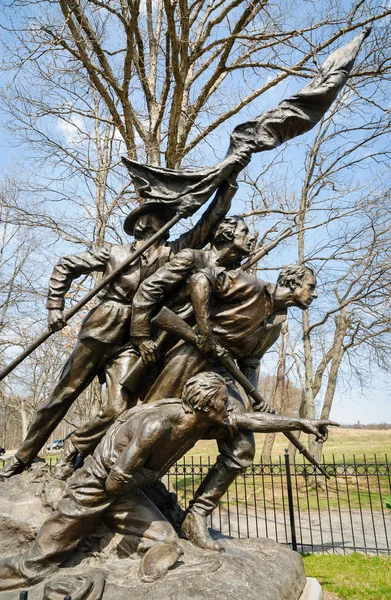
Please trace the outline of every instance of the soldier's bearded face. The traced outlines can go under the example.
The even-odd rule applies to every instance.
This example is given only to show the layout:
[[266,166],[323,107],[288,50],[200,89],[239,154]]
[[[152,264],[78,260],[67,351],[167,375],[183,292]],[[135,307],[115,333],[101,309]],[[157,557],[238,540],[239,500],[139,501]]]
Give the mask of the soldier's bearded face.
[[302,309],[307,309],[313,300],[317,298],[316,284],[316,280],[314,276],[311,275],[304,278],[300,286],[296,287],[292,293],[293,304]]
[[133,233],[136,240],[148,239],[155,233],[164,225],[164,221],[160,218],[155,215],[144,215],[137,221],[134,227]]
[[251,252],[254,242],[254,236],[250,232],[245,222],[243,221],[239,221],[235,229],[233,240],[233,244],[235,248],[239,251],[241,255],[247,256]]

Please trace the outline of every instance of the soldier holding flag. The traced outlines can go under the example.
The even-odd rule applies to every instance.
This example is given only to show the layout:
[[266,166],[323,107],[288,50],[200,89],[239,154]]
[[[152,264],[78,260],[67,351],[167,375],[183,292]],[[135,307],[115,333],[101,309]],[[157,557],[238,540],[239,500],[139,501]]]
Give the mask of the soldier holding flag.
[[[183,248],[201,248],[209,242],[216,226],[229,210],[232,198],[238,189],[233,176],[220,187],[214,199],[195,227],[171,243],[163,239],[153,245],[115,279],[101,294],[100,302],[87,315],[82,324],[74,350],[64,366],[59,380],[47,402],[40,406],[34,416],[26,437],[15,455],[0,472],[0,479],[11,477],[21,472],[29,466],[76,399],[100,372],[104,371],[107,383],[108,401],[105,407],[88,423],[67,441],[64,453],[64,473],[60,464],[56,472],[60,478],[65,478],[73,472],[72,463],[79,453],[78,440],[82,446],[82,451],[92,451],[107,429],[123,411],[135,405],[138,399],[137,389],[130,391],[120,385],[120,380],[124,377],[139,356],[130,343],[130,322],[133,298],[142,280],[149,276]],[[63,317],[64,297],[74,279],[84,274],[102,272],[107,275],[126,259],[129,254],[159,230],[175,213],[176,205],[166,205],[156,202],[149,202],[131,212],[124,224],[125,233],[134,237],[133,245],[115,245],[62,258],[55,267],[50,280],[47,305],[49,327],[54,330],[61,329],[65,324]],[[240,159],[240,170],[249,161],[243,152]]]
[[[28,466],[52,432],[65,415],[74,400],[104,367],[109,383],[109,404],[100,424],[95,422],[100,437],[119,412],[138,400],[135,394],[130,395],[119,387],[119,381],[134,358],[130,350],[130,356],[114,359],[114,351],[128,341],[127,334],[132,299],[140,282],[168,260],[172,254],[185,247],[203,247],[210,239],[214,226],[227,213],[233,192],[229,181],[234,181],[253,153],[270,150],[314,127],[324,115],[346,82],[363,41],[370,34],[370,28],[366,28],[350,42],[330,55],[312,81],[296,94],[254,120],[238,125],[232,133],[230,146],[226,158],[215,166],[197,171],[176,171],[148,165],[141,165],[134,161],[124,159],[142,197],[151,201],[133,212],[125,222],[126,231],[134,234],[136,242],[143,244],[149,237],[155,240],[168,215],[178,212],[177,222],[183,214],[191,215],[218,190],[214,201],[196,228],[172,244],[158,243],[145,253],[134,262],[130,246],[120,246],[66,258],[56,268],[51,282],[49,326],[55,331],[65,323],[61,313],[64,295],[75,277],[98,270],[112,275],[109,285],[106,277],[100,304],[89,313],[83,324],[76,347],[65,366],[60,379],[49,401],[37,411],[25,440],[13,459],[0,473],[0,477],[9,477],[22,471]],[[16,363],[0,373],[0,381]],[[77,447],[70,447],[68,451],[76,457]],[[120,406],[116,406],[113,398],[120,398]]]

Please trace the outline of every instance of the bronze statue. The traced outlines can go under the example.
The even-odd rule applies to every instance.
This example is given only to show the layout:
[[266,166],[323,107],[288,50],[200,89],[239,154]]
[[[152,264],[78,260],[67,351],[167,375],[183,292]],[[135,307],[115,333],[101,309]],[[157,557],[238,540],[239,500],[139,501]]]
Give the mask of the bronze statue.
[[242,258],[248,256],[251,251],[254,241],[254,237],[250,232],[246,223],[240,216],[228,216],[223,219],[214,233],[210,250],[185,249],[180,252],[162,268],[157,271],[156,276],[151,276],[145,280],[136,295],[134,301],[135,310],[131,322],[131,336],[138,347],[141,355],[145,362],[150,364],[156,360],[155,345],[151,340],[151,318],[161,304],[179,297],[184,301],[186,281],[192,274],[204,268],[217,266],[222,270],[234,268],[240,264]]
[[202,437],[225,437],[239,430],[265,432],[300,430],[313,434],[323,442],[327,437],[327,427],[335,424],[329,421],[315,421],[258,413],[233,413],[229,403],[225,379],[214,373],[206,372],[189,379],[183,389],[182,400],[173,398],[135,407],[125,412],[111,427],[94,452],[69,482],[65,494],[54,513],[42,526],[33,544],[23,555],[0,560],[0,591],[36,584],[52,574],[66,559],[101,517],[113,528],[119,530],[123,537],[121,543],[123,552],[137,551],[145,553],[140,570],[143,581],[149,582],[164,575],[168,568],[174,565],[183,552],[173,528],[138,487],[159,478]]
[[[109,391],[109,400],[104,412],[80,432],[80,440],[75,436],[66,449],[67,462],[72,462],[78,451],[86,452],[92,449],[107,427],[120,412],[137,401],[135,390],[130,394],[119,386],[119,380],[135,359],[134,349],[128,347],[123,353],[119,352],[121,344],[128,344],[126,331],[131,309],[131,301],[140,280],[153,271],[175,251],[186,246],[202,247],[209,240],[212,228],[229,209],[229,202],[220,210],[216,198],[213,207],[208,210],[209,219],[195,231],[189,233],[172,245],[160,244],[119,274],[104,292],[100,304],[90,312],[84,323],[75,349],[65,366],[60,379],[49,401],[37,411],[26,437],[16,455],[0,473],[0,478],[10,477],[20,472],[29,465],[51,433],[64,416],[72,403],[98,373],[105,369]],[[240,125],[234,129],[226,158],[216,166],[198,171],[176,171],[148,165],[140,165],[134,161],[124,159],[142,197],[153,201],[141,207],[127,219],[125,226],[130,231],[135,229],[140,239],[148,238],[162,226],[167,214],[172,215],[177,211],[190,214],[207,201],[216,189],[218,197],[224,189],[227,194],[228,179],[234,180],[253,153],[273,149],[282,143],[311,129],[323,116],[345,83],[364,39],[371,31],[367,27],[348,44],[330,55],[312,81],[296,94],[254,120]],[[130,247],[114,246],[111,250],[103,249],[95,253],[86,253],[65,259],[54,271],[49,302],[49,326],[53,329],[61,328],[65,324],[61,312],[64,294],[75,276],[97,270],[105,272],[114,269],[129,253]],[[141,350],[147,359],[148,347],[141,344]],[[11,371],[8,367],[2,373],[1,378]]]
[[[125,386],[119,385],[132,369],[139,356],[136,346],[129,342],[125,348],[121,348],[113,363],[120,361],[121,370],[117,369],[116,386],[109,396],[108,406],[89,422],[79,428],[67,441],[65,450],[55,468],[54,475],[63,480],[73,473],[73,462],[77,451],[85,455],[92,451],[116,417],[126,409],[135,404],[141,392],[148,393],[148,389],[159,375],[160,365],[150,365],[156,359],[155,350],[156,346],[154,342],[148,339],[144,342],[138,336],[139,351],[149,368],[144,368],[144,373],[141,388],[131,378],[132,384]],[[249,254],[254,239],[243,220],[236,217],[227,217],[222,220],[213,234],[211,250],[203,250],[187,248],[178,252],[174,265],[177,271],[182,264],[185,272],[189,272],[189,261],[193,265],[193,269],[215,265],[221,263],[232,267],[240,258]],[[234,240],[229,239],[228,231],[239,231]],[[125,322],[127,335],[130,331],[130,318]],[[161,296],[161,290],[156,290],[158,295]]]
[[[122,273],[102,292],[99,304],[90,311],[83,322],[76,345],[64,367],[59,380],[49,400],[37,410],[24,440],[16,454],[0,472],[0,479],[12,476],[21,472],[30,464],[75,400],[100,372],[104,372],[107,384],[108,402],[102,411],[90,422],[81,427],[65,445],[66,475],[72,474],[72,464],[78,453],[88,453],[93,449],[117,416],[138,402],[137,390],[130,391],[119,384],[138,357],[138,353],[129,341],[129,330],[132,307],[132,299],[141,281],[147,277],[183,248],[192,247],[201,248],[210,241],[215,227],[228,211],[238,186],[234,180],[225,183],[216,194],[215,198],[195,227],[172,242],[162,241],[154,244],[149,251]],[[63,319],[64,297],[74,278],[96,271],[107,274],[118,266],[134,248],[153,235],[172,214],[173,208],[156,203],[147,203],[134,210],[127,218],[124,225],[125,233],[135,236],[133,245],[104,247],[94,252],[88,251],[61,259],[54,269],[50,282],[47,306],[49,327],[58,331],[65,324]],[[249,160],[243,153],[241,160],[242,167]]]
[[[230,403],[235,412],[241,414],[247,411],[239,391],[230,374],[220,367],[213,367],[213,357],[216,347],[216,340],[237,362],[241,369],[256,389],[260,359],[278,338],[289,307],[294,306],[305,310],[317,296],[315,278],[311,269],[305,266],[293,265],[282,270],[275,285],[266,283],[239,270],[227,271],[220,267],[208,267],[190,276],[189,287],[200,337],[200,350],[187,343],[180,343],[170,351],[164,368],[147,395],[146,402],[153,401],[161,397],[178,396],[189,378],[204,370],[214,368],[227,378]],[[238,473],[250,466],[255,450],[253,435],[247,431],[239,431],[235,436],[219,439],[218,444],[220,452],[218,462],[210,471],[197,492],[195,501],[191,504],[182,527],[183,534],[202,548],[218,550],[219,544],[210,538],[206,524],[207,516],[211,513]],[[137,322],[137,328],[145,334],[149,330],[151,318],[164,298],[157,302],[148,302],[148,312],[145,308],[148,290],[158,288],[163,281],[165,293],[170,293],[168,281],[173,288],[179,284],[180,277],[186,278],[186,270],[176,271],[177,256],[142,284],[134,299],[132,319]],[[141,319],[138,305],[141,298]]]
[[[57,474],[63,478],[72,473],[76,455],[92,453],[68,483],[66,492],[53,515],[43,525],[34,543],[22,556],[0,560],[0,591],[37,583],[61,565],[100,517],[121,532],[125,548],[147,551],[141,563],[141,576],[145,582],[161,577],[183,553],[176,532],[139,486],[154,482],[201,438],[217,439],[220,455],[197,491],[182,525],[182,534],[201,548],[219,551],[220,545],[210,537],[206,520],[238,473],[249,467],[255,453],[253,432],[268,432],[302,430],[324,442],[330,421],[310,421],[254,411],[264,408],[260,402],[252,411],[226,367],[217,364],[218,353],[223,351],[257,388],[259,360],[278,338],[290,305],[305,310],[317,296],[315,276],[309,267],[295,265],[283,268],[275,285],[258,280],[239,269],[240,259],[250,253],[253,240],[244,221],[238,217],[225,218],[237,187],[233,182],[254,153],[269,150],[313,128],[320,120],[346,82],[363,40],[369,33],[368,28],[328,58],[314,79],[295,95],[259,117],[234,128],[226,158],[216,166],[195,171],[175,171],[124,159],[141,197],[150,201],[133,211],[125,221],[125,232],[135,237],[134,245],[114,246],[63,258],[52,272],[48,302],[50,330],[62,329],[70,313],[63,315],[64,297],[74,278],[97,270],[105,274],[99,304],[89,312],[79,332],[79,338],[49,401],[37,410],[23,444],[0,474],[4,480],[26,469],[77,397],[95,377],[104,374],[108,389],[108,402],[102,411],[69,438]],[[164,350],[165,365],[156,362],[158,348],[150,321],[161,305],[177,300],[178,291],[184,288],[191,300],[198,344],[170,339]],[[197,226],[174,242],[167,242],[168,231],[182,216],[192,214],[217,191],[216,196]],[[143,393],[128,375],[141,360],[145,363],[146,404],[134,406]],[[25,356],[26,352],[0,374],[0,381]],[[200,250],[211,241],[211,250]]]

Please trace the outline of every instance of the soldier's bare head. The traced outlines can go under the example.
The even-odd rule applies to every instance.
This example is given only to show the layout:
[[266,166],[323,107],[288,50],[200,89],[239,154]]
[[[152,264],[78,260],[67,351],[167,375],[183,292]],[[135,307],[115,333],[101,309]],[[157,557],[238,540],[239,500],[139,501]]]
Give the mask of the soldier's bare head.
[[283,268],[278,277],[277,284],[277,289],[280,293],[280,297],[285,295],[286,301],[286,306],[296,306],[304,310],[311,304],[313,300],[317,298],[316,285],[316,280],[312,269],[303,265],[290,265]]
[[213,246],[219,251],[230,249],[234,250],[238,256],[247,256],[251,251],[254,241],[254,237],[250,232],[246,223],[241,217],[236,215],[226,217],[222,220],[216,229],[213,239]]
[[227,398],[227,390],[225,380],[218,374],[211,372],[202,372],[188,380],[183,388],[182,401],[185,411],[195,413],[198,411],[209,413],[216,409],[221,409],[222,405],[216,406],[219,402],[223,403]]

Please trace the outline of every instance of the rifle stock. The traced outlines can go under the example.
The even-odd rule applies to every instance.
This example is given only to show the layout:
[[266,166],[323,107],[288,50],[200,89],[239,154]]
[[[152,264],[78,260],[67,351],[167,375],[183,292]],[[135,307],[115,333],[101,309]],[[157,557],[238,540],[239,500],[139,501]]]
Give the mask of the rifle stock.
[[[120,384],[125,387],[130,391],[134,391],[138,386],[145,372],[146,365],[140,356],[130,369],[126,375],[121,379]],[[156,351],[160,351],[159,350],[167,338],[169,334],[164,330],[159,335],[156,341]]]

